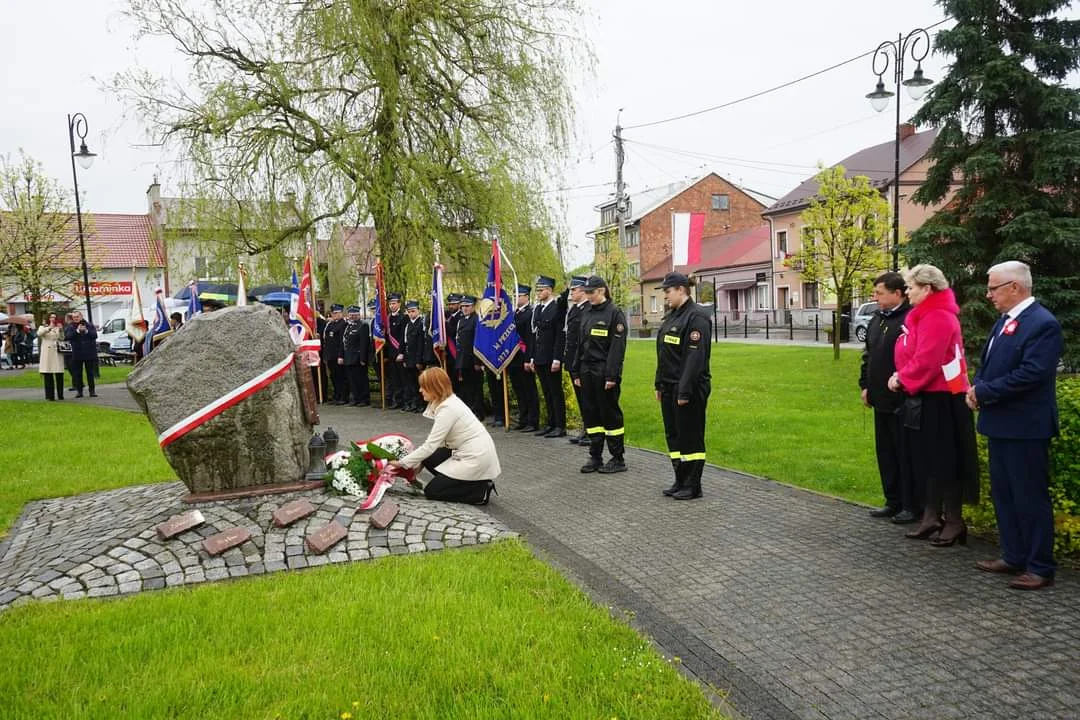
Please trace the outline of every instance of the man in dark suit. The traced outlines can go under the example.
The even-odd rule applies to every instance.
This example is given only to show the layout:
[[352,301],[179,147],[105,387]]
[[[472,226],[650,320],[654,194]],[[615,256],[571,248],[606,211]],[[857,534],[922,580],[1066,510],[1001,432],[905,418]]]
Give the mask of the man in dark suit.
[[869,322],[859,378],[862,402],[865,406],[874,410],[875,449],[885,502],[885,506],[869,512],[872,517],[891,518],[896,525],[916,522],[921,517],[923,506],[922,498],[917,496],[912,476],[903,449],[903,430],[899,414],[904,395],[888,390],[888,380],[895,371],[894,347],[901,334],[904,321],[911,307],[906,298],[904,277],[898,272],[886,272],[874,280],[873,296],[879,307]]
[[344,405],[348,403],[349,389],[345,367],[343,337],[346,326],[346,321],[343,316],[344,305],[334,303],[331,307],[331,319],[325,326],[322,333],[322,356],[327,366],[332,386],[333,405]]
[[351,406],[363,407],[370,405],[370,387],[368,381],[368,369],[371,347],[369,323],[361,318],[361,307],[351,305],[347,310],[346,326],[342,335],[343,354],[344,366],[352,401]]
[[517,307],[515,311],[515,324],[519,337],[519,348],[508,368],[508,373],[518,404],[518,422],[514,430],[526,432],[537,432],[539,425],[539,397],[534,373],[526,370],[525,366],[531,357],[533,344],[532,325],[532,306],[530,302],[531,288],[527,285],[517,285]]
[[533,309],[532,324],[534,339],[533,355],[527,369],[536,373],[543,393],[547,415],[547,425],[537,431],[537,435],[547,438],[565,437],[565,400],[562,382],[562,363],[565,346],[564,332],[565,308],[554,294],[555,279],[541,275],[536,281],[537,303]]
[[988,438],[991,488],[1003,557],[976,563],[977,568],[986,572],[1018,575],[1008,586],[1022,590],[1036,590],[1053,584],[1056,567],[1053,558],[1054,521],[1049,490],[1049,442],[1059,432],[1056,399],[1056,374],[1063,347],[1062,329],[1055,317],[1032,296],[1032,277],[1028,265],[1012,260],[989,268],[987,296],[1002,315],[991,332],[982,354],[982,362],[966,398],[970,408],[979,410],[977,430]]

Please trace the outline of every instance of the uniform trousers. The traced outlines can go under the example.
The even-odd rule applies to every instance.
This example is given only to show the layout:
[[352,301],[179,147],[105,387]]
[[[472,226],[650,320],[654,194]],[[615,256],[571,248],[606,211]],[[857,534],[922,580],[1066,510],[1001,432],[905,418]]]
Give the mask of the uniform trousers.
[[1043,577],[1054,577],[1056,568],[1053,552],[1054,518],[1049,490],[1049,440],[1019,440],[988,438],[990,484],[1004,562]]
[[403,367],[401,363],[396,360],[397,354],[397,350],[389,345],[389,351],[387,356],[386,371],[386,377],[387,387],[386,396],[388,405],[392,407],[401,405],[403,401]]
[[491,409],[494,421],[499,421],[504,419],[505,407],[503,400],[503,384],[501,374],[497,375],[489,370],[485,370],[484,374],[486,378],[490,399]]
[[450,458],[451,454],[450,449],[444,447],[436,450],[427,458],[422,461],[423,467],[433,474],[433,478],[424,486],[424,494],[427,499],[474,504],[482,504],[486,502],[489,490],[492,485],[490,480],[469,481],[456,479],[436,471],[437,467]]
[[551,364],[536,365],[535,370],[539,380],[544,399],[547,416],[546,427],[551,428],[565,428],[566,424],[565,411],[565,401],[562,384],[562,369],[552,372]]
[[518,423],[520,427],[539,427],[539,397],[536,385],[535,374],[524,370],[522,365],[512,365],[508,370],[509,377],[518,403]]
[[901,508],[918,516],[923,510],[924,504],[921,491],[916,487],[910,467],[910,462],[904,447],[904,437],[900,411],[882,411],[874,409],[876,457],[886,506],[893,509]]
[[676,484],[679,488],[688,487],[699,490],[706,457],[705,436],[707,399],[710,393],[710,388],[699,388],[694,391],[686,405],[679,405],[677,401],[678,395],[677,387],[672,385],[661,388],[661,409],[669,455],[675,472]]
[[476,370],[474,365],[470,363],[457,371],[460,375],[459,386],[459,395],[465,403],[479,419],[483,419],[484,415],[483,400],[483,382],[482,371]]
[[581,385],[579,398],[584,423],[589,442],[589,454],[596,460],[601,460],[606,437],[608,449],[613,458],[620,461],[624,460],[624,419],[619,403],[622,386],[617,382],[612,389],[605,389],[606,380],[602,369],[595,371],[585,369],[580,376]]
[[357,403],[366,404],[370,404],[370,385],[368,379],[368,367],[366,364],[346,365],[345,370],[349,385],[352,402]]
[[345,366],[337,363],[335,359],[329,369],[332,386],[333,398],[335,402],[347,402],[349,394],[349,386]]
[[401,364],[402,382],[402,404],[411,409],[419,406],[421,399],[419,389],[419,383],[418,379],[420,371],[413,365]]

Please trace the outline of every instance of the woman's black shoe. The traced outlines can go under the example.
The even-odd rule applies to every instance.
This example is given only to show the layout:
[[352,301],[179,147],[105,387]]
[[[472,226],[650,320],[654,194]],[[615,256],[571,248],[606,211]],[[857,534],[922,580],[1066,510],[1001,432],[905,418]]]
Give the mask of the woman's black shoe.
[[963,546],[966,546],[967,538],[967,528],[964,524],[958,532],[946,536],[943,530],[940,536],[930,540],[930,544],[934,547],[949,547],[958,543]]
[[910,532],[904,534],[907,539],[917,539],[924,540],[929,538],[936,533],[940,532],[943,526],[940,522],[931,525],[921,526]]
[[491,494],[494,492],[495,495],[499,495],[493,481],[488,481],[488,486],[484,495],[483,499],[476,505],[487,505],[489,502]]

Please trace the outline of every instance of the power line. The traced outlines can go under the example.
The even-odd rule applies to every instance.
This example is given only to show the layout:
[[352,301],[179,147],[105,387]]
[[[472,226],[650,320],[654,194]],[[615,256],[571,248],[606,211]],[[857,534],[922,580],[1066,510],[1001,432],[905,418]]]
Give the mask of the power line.
[[[693,117],[717,110],[733,106],[783,89],[826,73],[872,55],[876,52],[876,48],[825,68],[781,84],[728,102],[683,114],[650,122],[627,126],[622,129],[627,130],[650,127]],[[951,19],[949,16],[924,29],[931,30]]]

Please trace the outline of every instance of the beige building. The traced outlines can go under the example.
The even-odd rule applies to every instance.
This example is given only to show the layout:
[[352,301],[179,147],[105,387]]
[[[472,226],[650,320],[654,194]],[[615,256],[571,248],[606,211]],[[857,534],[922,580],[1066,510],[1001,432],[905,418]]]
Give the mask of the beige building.
[[[895,144],[893,140],[860,150],[837,163],[845,168],[847,177],[865,176],[893,205],[894,193],[899,192],[901,244],[906,236],[918,228],[945,203],[925,207],[912,202],[912,196],[925,179],[931,162],[926,156],[937,135],[937,130],[917,132],[913,124],[905,123],[900,126],[900,172],[898,186],[895,182]],[[818,190],[818,182],[810,178],[769,207],[762,215],[771,225],[774,308],[795,313],[835,307],[836,297],[828,288],[807,281],[789,259],[801,248],[802,214]]]

